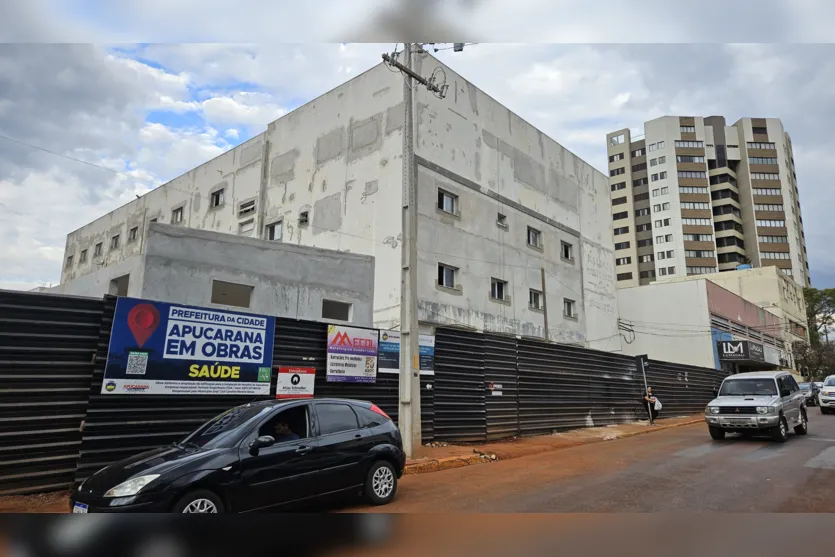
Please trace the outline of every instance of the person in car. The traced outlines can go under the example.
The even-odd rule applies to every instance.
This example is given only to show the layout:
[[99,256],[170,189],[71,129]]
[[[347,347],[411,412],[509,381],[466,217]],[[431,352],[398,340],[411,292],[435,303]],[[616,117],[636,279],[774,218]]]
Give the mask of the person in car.
[[283,422],[276,422],[274,429],[274,437],[277,443],[292,441],[300,439],[299,435],[291,430],[287,423]]

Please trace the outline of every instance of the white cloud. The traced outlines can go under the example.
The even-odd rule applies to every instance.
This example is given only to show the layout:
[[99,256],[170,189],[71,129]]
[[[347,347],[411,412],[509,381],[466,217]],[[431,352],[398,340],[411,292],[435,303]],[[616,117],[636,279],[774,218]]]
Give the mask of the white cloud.
[[262,93],[240,92],[230,96],[219,96],[204,100],[201,104],[205,117],[210,123],[227,124],[237,124],[252,127],[266,128],[267,124],[286,114],[287,110],[273,103],[270,95]]

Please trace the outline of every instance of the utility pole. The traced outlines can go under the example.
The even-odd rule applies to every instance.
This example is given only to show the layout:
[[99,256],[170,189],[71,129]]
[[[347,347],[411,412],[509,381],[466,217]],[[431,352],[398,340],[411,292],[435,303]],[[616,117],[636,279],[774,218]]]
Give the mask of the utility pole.
[[414,149],[414,82],[418,83],[443,99],[448,85],[444,83],[437,85],[432,78],[426,79],[412,69],[414,52],[421,48],[412,43],[405,43],[403,63],[388,54],[381,55],[385,63],[400,70],[404,77],[403,94],[405,113],[403,139],[402,250],[400,324],[401,342],[400,347],[399,406],[398,420],[405,452],[410,457],[414,456],[417,448],[421,446],[421,416],[419,354],[419,335],[417,273],[418,258],[417,247],[418,218],[416,185],[417,177]]
[[541,267],[541,280],[542,300],[544,320],[545,335],[544,336],[546,342],[550,342],[550,338],[548,320],[547,296],[546,291],[546,272],[544,267]]

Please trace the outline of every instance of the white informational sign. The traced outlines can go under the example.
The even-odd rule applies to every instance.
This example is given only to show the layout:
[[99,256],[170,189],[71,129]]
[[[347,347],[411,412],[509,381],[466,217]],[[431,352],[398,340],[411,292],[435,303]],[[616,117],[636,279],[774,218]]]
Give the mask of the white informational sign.
[[335,325],[328,325],[327,359],[327,382],[338,382],[375,383],[377,372],[377,356],[379,331],[375,329],[365,329]]
[[315,374],[315,368],[303,367],[280,367],[277,378],[276,399],[295,398],[312,398],[314,394]]

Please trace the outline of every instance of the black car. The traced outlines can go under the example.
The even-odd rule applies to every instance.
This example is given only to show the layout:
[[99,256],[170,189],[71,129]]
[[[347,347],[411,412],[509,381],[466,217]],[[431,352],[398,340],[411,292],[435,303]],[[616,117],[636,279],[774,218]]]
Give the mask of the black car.
[[816,406],[818,401],[819,389],[815,383],[805,382],[799,384],[800,389],[804,396],[808,407],[809,406]]
[[336,399],[308,399],[302,400],[255,402],[233,408],[212,419],[180,442],[140,454],[104,468],[83,482],[71,495],[71,511],[75,513],[106,512],[151,512],[210,513],[255,511],[318,498],[341,492],[361,491],[370,503],[381,506],[394,498],[406,460],[399,431],[390,418],[374,404],[360,401]]

